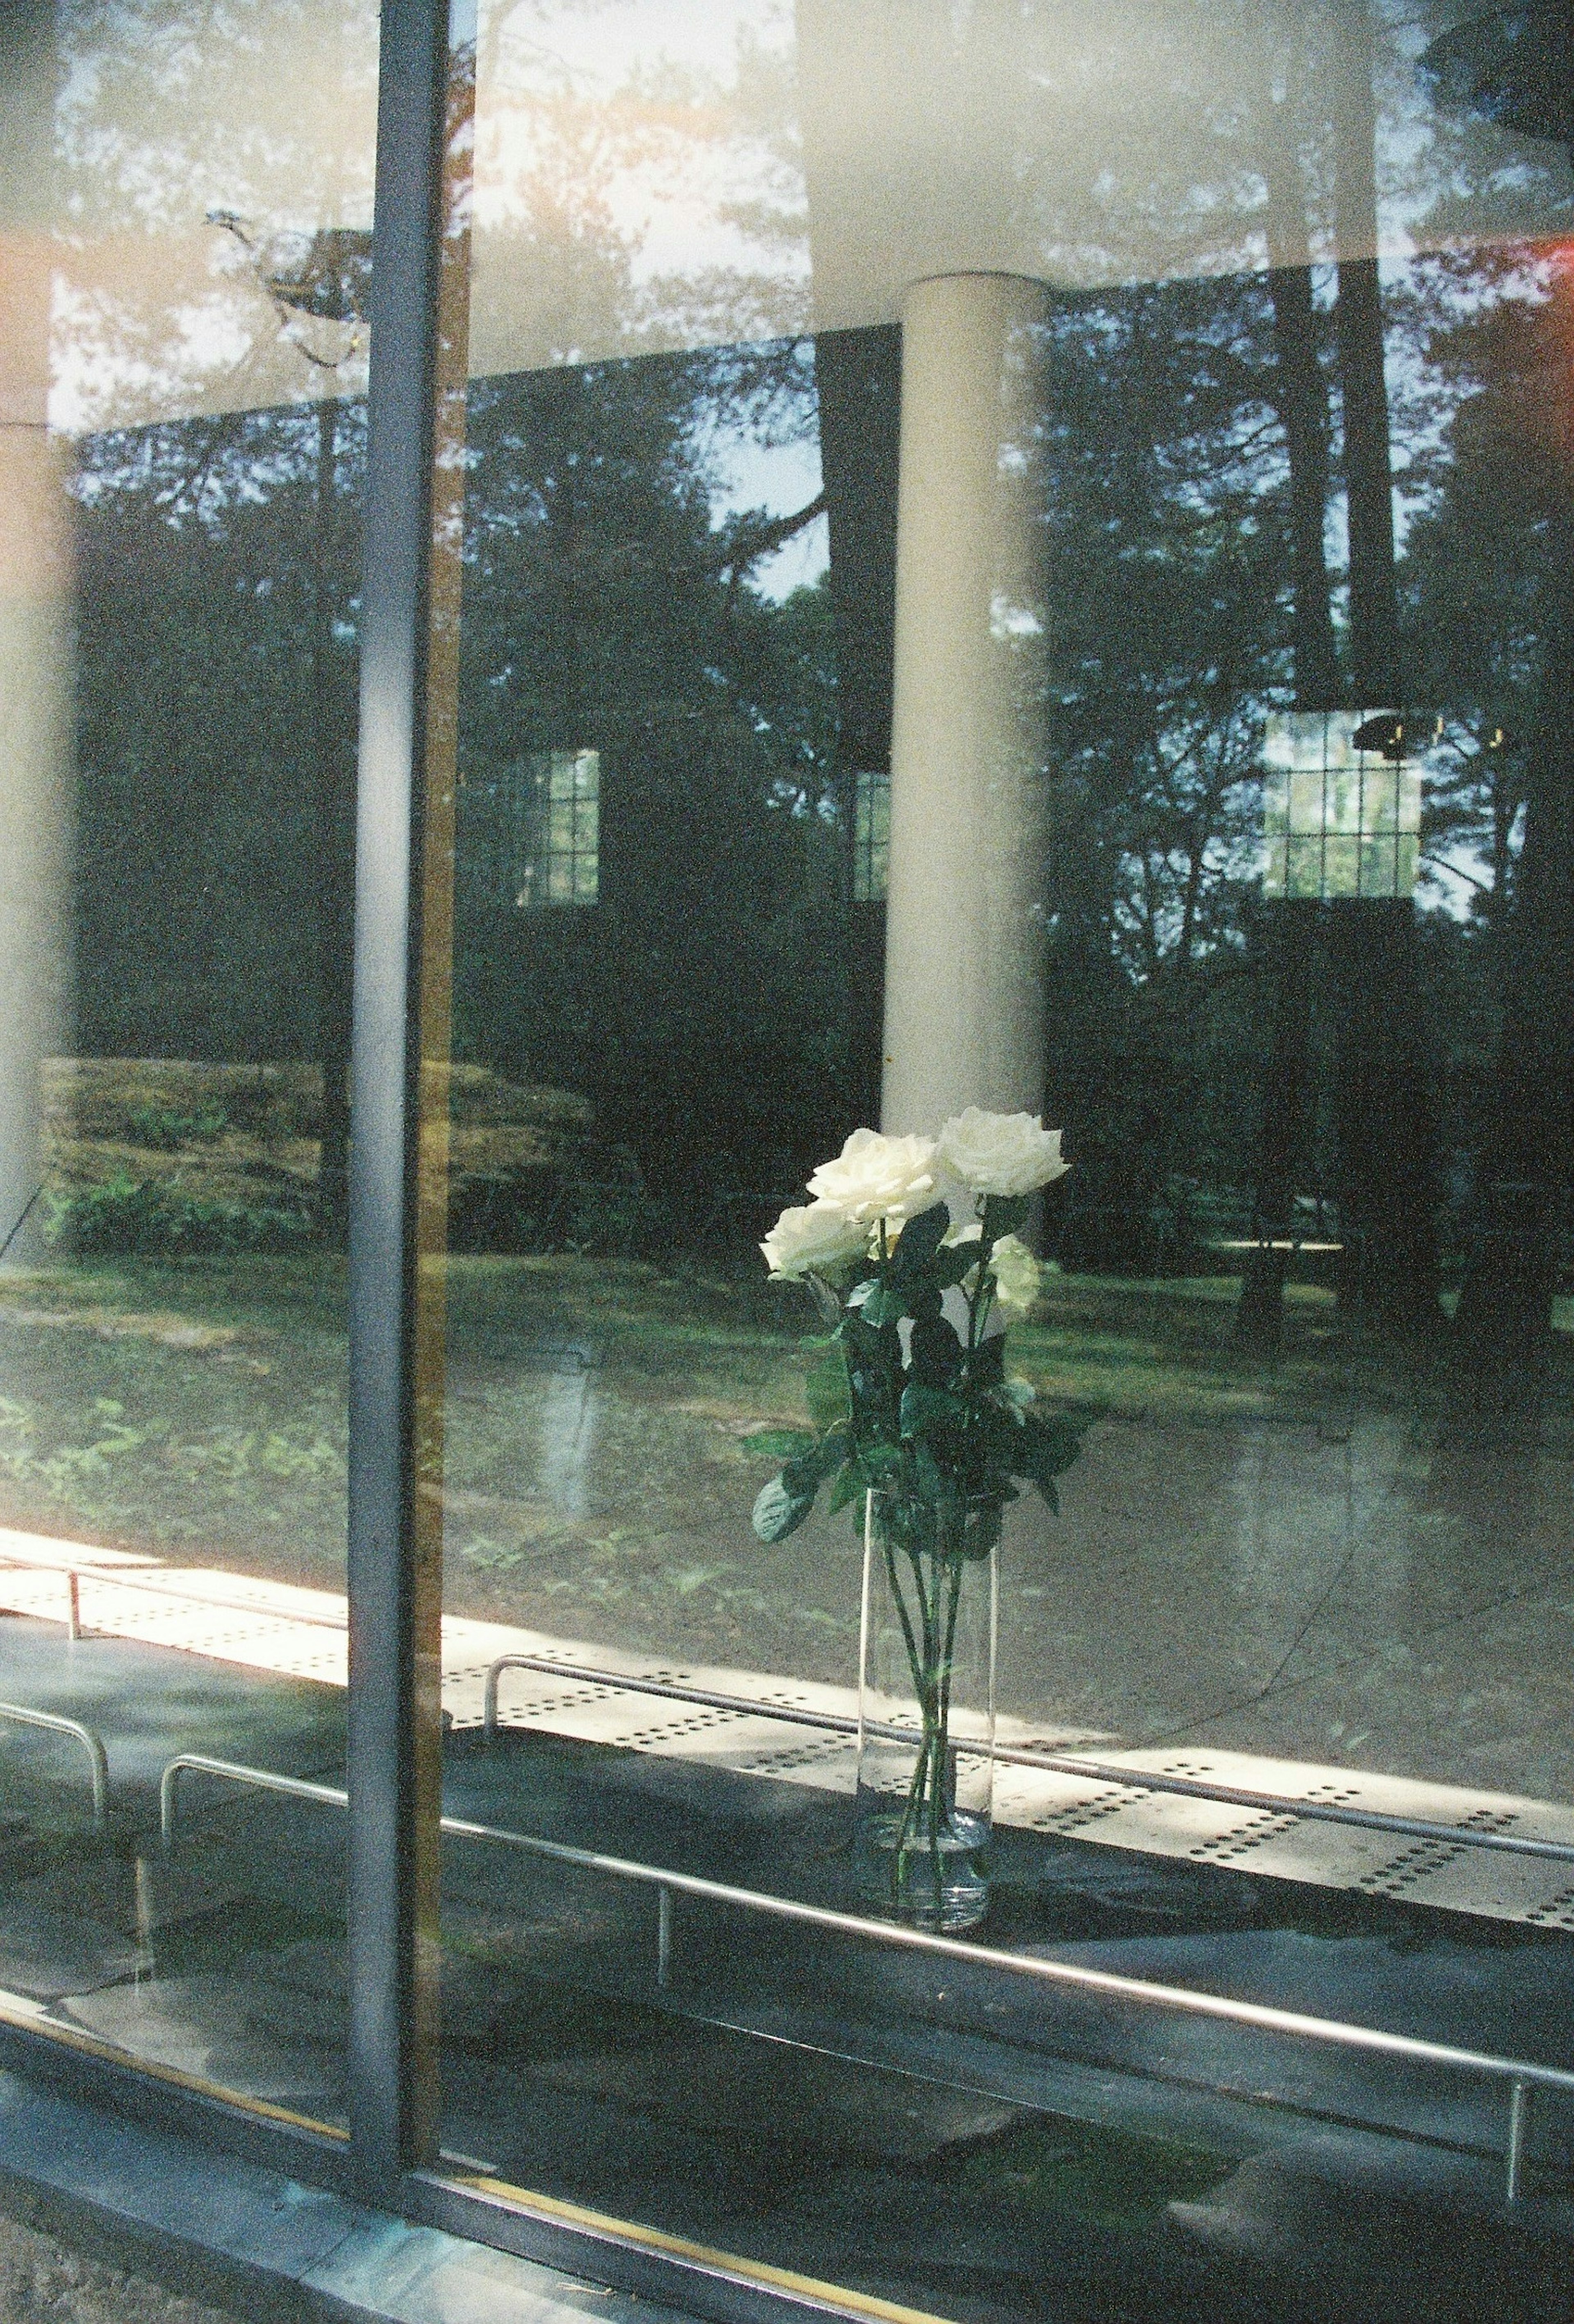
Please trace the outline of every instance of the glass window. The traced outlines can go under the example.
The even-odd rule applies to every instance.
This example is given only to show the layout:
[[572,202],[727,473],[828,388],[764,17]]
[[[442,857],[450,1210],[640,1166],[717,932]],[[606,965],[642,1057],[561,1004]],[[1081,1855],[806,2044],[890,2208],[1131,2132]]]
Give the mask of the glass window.
[[336,2127],[344,2121],[344,1814],[287,1786],[344,1784],[346,1444],[345,1221],[358,584],[377,17],[361,0],[249,0],[220,17],[205,5],[22,2],[0,20],[0,1747],[5,1775],[0,1876],[0,2013],[196,2085]]
[[[879,2315],[1024,2324],[1072,2298],[1201,2310],[1238,2260],[1269,2271],[1331,2178],[1372,2250],[1396,2199],[1553,2184],[1569,2116],[1514,2060],[1562,2066],[1574,1974],[1565,1628],[1574,1441],[1573,392],[1567,34],[1540,5],[1463,14],[1431,0],[486,0],[455,11],[416,908],[420,1119],[403,1198],[414,1326],[400,1475],[419,1771],[405,1997],[441,1987],[440,2089],[382,2090],[450,2183],[737,2281]],[[23,0],[0,14],[0,2015],[283,2119],[345,2131],[346,1247],[359,596],[377,14],[364,0]],[[1310,2043],[1223,2004],[1464,2045],[1505,2070]],[[1412,2258],[1417,2301],[1469,2299],[1448,2236]]]
[[[1505,2094],[1394,2063],[1044,1982],[1090,1967],[1503,2052],[1560,2057],[1570,1973],[1568,1864],[1473,1846],[1469,1833],[1571,1840],[1561,1639],[1569,1397],[1569,891],[1566,799],[1569,152],[1516,50],[1426,6],[606,6],[498,0],[479,19],[458,750],[467,769],[595,738],[599,911],[532,911],[468,867],[484,825],[459,825],[454,1119],[509,1125],[483,1207],[456,1180],[448,1254],[444,1575],[446,1851],[443,2143],[468,2181],[635,2238],[919,2312],[1015,2319],[1060,2312],[1068,2246],[1201,2282],[1322,2141],[1356,2191],[1424,2184],[1430,2141],[1498,2150]],[[537,885],[567,899],[578,825],[554,757]]]
[[491,780],[471,776],[461,783],[463,833],[460,850],[466,884],[482,912],[501,904],[525,910],[549,904],[594,904],[598,897],[599,754],[594,751],[538,752],[514,763]]
[[890,779],[888,773],[860,770],[855,775],[852,900],[856,903],[883,903],[886,899],[889,855]]
[[1403,725],[1397,714],[1325,713],[1270,714],[1264,735],[1264,826],[1267,853],[1263,890],[1264,900],[1329,901],[1361,897],[1411,901],[1416,883],[1423,777],[1421,767],[1404,754]]

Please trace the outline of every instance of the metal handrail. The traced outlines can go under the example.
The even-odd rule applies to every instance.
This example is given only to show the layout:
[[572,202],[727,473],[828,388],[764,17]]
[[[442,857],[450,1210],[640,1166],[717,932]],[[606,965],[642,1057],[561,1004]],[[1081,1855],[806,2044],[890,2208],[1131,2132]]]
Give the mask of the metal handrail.
[[0,1702],[0,1719],[67,1735],[80,1743],[88,1754],[90,1761],[94,1828],[102,1830],[106,1819],[108,1797],[107,1761],[104,1745],[97,1734],[82,1723],[63,1715],[46,1712],[22,1706]]
[[317,1803],[347,1809],[349,1796],[344,1789],[224,1761],[200,1754],[189,1753],[177,1756],[162,1770],[160,1784],[160,1821],[162,1840],[167,1849],[172,1842],[174,1834],[177,1780],[182,1772],[201,1773],[284,1795],[312,1800]]
[[181,1604],[198,1606],[221,1612],[246,1614],[266,1619],[287,1621],[342,1633],[347,1629],[347,1618],[292,1609],[270,1609],[250,1599],[210,1594],[171,1586],[180,1568],[151,1571],[145,1564],[134,1569],[105,1567],[85,1562],[73,1567],[42,1564],[16,1556],[0,1556],[0,1569],[47,1575],[60,1574],[69,1581],[69,1634],[74,1639],[80,1635],[79,1579],[171,1599]]
[[[995,1761],[1146,1792],[1171,1794],[1309,1821],[1351,1826],[1410,1838],[1574,1864],[1574,1843],[1566,1843],[1310,1800],[995,1742],[989,1755]],[[856,1738],[860,1726],[856,1717],[690,1687],[511,1652],[496,1658],[486,1672],[483,1702],[483,1733],[490,1740],[497,1729],[497,1681],[510,1668],[773,1720]],[[977,1745],[963,1741],[957,1748],[965,1756],[984,1756]]]
[[856,1718],[683,1686],[650,1678],[606,1672],[600,1669],[510,1651],[494,1660],[486,1673],[483,1701],[483,1730],[488,1740],[496,1731],[498,1681],[503,1672],[512,1668],[630,1692],[652,1695],[708,1708],[761,1715],[777,1721],[855,1736],[859,1727]]
[[[1511,2100],[1505,2153],[1505,2200],[1514,2204],[1521,2193],[1532,2092],[1538,2088],[1574,2094],[1574,2071],[1251,2002],[970,1942],[906,1925],[870,1918],[443,1814],[439,1826],[446,1836],[510,1847],[550,1861],[658,1890],[658,1981],[670,1983],[672,1946],[671,1897],[677,1895],[1038,1982],[1340,2048],[1377,2054],[1509,2082]],[[161,1781],[161,1822],[166,1842],[173,1840],[175,1779],[187,1769],[348,1810],[348,1791],[193,1755],[182,1755],[166,1767]]]
[[65,1581],[67,1587],[67,1624],[69,1639],[75,1644],[81,1637],[79,1583],[79,1568],[73,1566],[63,1567],[43,1564],[10,1555],[0,1556],[0,1570],[60,1577]]

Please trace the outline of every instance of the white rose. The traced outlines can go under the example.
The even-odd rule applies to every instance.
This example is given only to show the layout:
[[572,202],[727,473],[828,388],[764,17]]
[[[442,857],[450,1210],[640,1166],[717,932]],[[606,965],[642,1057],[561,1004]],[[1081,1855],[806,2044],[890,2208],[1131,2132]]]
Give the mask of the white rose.
[[946,1123],[939,1138],[936,1158],[942,1172],[978,1195],[1008,1197],[1028,1194],[1058,1179],[1070,1167],[1060,1158],[1060,1131],[1045,1131],[1040,1117],[1023,1113],[1004,1115],[970,1107]]
[[1007,1235],[995,1243],[988,1263],[995,1283],[995,1303],[1005,1314],[1025,1318],[1037,1300],[1042,1286],[1042,1268],[1034,1254],[1015,1235]]
[[821,1166],[808,1181],[808,1191],[819,1201],[836,1206],[847,1218],[868,1226],[880,1219],[904,1220],[929,1207],[935,1193],[934,1140],[918,1136],[888,1137],[863,1127],[849,1135],[838,1157]]
[[786,1208],[760,1247],[773,1279],[798,1279],[808,1272],[830,1273],[866,1252],[867,1231],[835,1204],[817,1201],[813,1205]]

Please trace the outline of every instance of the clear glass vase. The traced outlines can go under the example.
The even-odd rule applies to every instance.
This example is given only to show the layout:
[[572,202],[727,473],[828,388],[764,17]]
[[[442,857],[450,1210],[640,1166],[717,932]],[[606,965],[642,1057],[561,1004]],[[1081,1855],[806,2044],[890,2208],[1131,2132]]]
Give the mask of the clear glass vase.
[[860,1648],[859,1731],[856,1846],[859,1887],[866,1905],[884,1916],[948,1932],[977,1925],[987,1910],[992,1819],[1000,1511],[995,1504],[960,1500],[941,1510],[872,1492],[866,1498]]

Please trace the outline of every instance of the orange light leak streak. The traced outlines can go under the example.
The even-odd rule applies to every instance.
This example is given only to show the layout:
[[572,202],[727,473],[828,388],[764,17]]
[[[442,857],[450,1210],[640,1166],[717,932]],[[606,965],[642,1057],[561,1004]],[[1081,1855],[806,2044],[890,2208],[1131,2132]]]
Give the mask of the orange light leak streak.
[[415,1914],[412,1987],[417,2120],[411,2127],[418,2153],[435,2154],[439,2134],[440,1832],[441,1779],[441,1636],[446,1295],[449,1158],[449,1100],[458,724],[474,143],[475,52],[472,43],[451,53],[445,130],[431,510],[426,738],[421,828],[419,999],[420,1108],[416,1171],[413,1476],[415,1802],[413,1828]]

